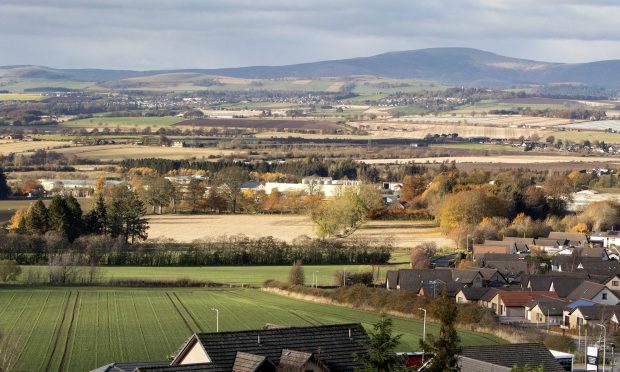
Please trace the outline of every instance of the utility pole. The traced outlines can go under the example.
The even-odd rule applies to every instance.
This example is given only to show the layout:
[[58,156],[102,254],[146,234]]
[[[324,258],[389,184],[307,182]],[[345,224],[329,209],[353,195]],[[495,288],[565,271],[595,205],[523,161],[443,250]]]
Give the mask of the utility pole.
[[216,312],[216,333],[219,333],[219,309],[213,308],[211,308],[211,310]]
[[603,372],[607,371],[606,370],[605,362],[606,354],[606,326],[602,324],[598,324],[598,326],[602,327],[604,332],[603,339]]
[[[423,308],[419,308],[417,309],[424,312],[423,325],[423,342],[425,342],[426,328],[426,318],[427,310]],[[424,363],[424,355],[425,353],[423,351],[422,360],[422,366]]]

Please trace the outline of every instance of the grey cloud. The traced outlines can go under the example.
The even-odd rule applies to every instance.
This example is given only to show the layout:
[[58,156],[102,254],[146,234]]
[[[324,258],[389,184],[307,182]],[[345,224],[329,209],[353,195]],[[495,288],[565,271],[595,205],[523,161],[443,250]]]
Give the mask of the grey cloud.
[[233,0],[204,1],[194,0],[165,1],[161,0],[54,0],[3,0],[0,5],[0,64],[45,64],[60,67],[87,67],[153,69],[157,68],[216,67],[267,64],[283,64],[368,55],[389,51],[426,47],[457,46],[474,47],[517,57],[559,61],[583,61],[602,58],[620,58],[620,29],[616,25],[616,15],[620,13],[620,4],[612,0],[593,0],[586,3],[575,0],[446,0],[424,1],[399,0],[387,1],[352,0],[331,1]]

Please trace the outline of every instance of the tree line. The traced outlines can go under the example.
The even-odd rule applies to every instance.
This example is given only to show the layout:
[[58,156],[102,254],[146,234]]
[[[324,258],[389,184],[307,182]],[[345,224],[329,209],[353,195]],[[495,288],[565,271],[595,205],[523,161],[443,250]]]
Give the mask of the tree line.
[[130,244],[147,239],[148,222],[145,217],[146,211],[144,204],[137,194],[124,186],[117,186],[110,189],[106,200],[103,195],[99,195],[94,209],[84,214],[77,200],[71,195],[64,196],[60,195],[54,197],[47,208],[41,199],[33,203],[27,208],[16,211],[10,221],[9,230],[13,235],[31,235],[35,236],[54,235],[64,238],[70,243],[74,241],[80,236],[93,234],[109,236],[114,239],[118,238]]
[[21,265],[47,264],[56,257],[60,256],[69,258],[77,265],[179,266],[238,265],[287,265],[299,260],[307,264],[384,264],[389,261],[393,247],[390,242],[364,239],[334,240],[299,238],[290,243],[270,237],[252,238],[243,235],[227,236],[190,243],[180,243],[172,241],[148,241],[131,245],[120,237],[114,238],[109,235],[89,235],[78,237],[71,243],[63,236],[52,234],[36,235],[6,234],[0,237],[0,259],[12,260]]

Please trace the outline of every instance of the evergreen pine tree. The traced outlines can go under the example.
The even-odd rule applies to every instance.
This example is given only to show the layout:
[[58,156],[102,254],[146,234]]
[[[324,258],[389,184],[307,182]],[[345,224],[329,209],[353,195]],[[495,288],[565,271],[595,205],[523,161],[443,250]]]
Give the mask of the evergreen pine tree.
[[30,234],[41,235],[48,231],[48,211],[44,204],[42,200],[38,200],[33,204],[29,207],[25,222],[26,231]]
[[6,176],[0,168],[0,200],[5,199],[7,199],[11,194],[11,190],[8,185],[6,180]]
[[368,353],[364,355],[354,354],[356,360],[364,365],[364,370],[368,372],[383,372],[400,371],[404,369],[404,360],[394,352],[400,342],[401,334],[392,336],[393,328],[392,319],[386,316],[386,314],[381,314],[379,321],[373,325],[373,330],[369,332],[369,339],[364,344]]
[[49,207],[48,212],[48,230],[57,232],[67,237],[71,228],[71,220],[70,211],[66,203],[65,199],[61,196],[55,196],[52,200]]
[[458,309],[457,305],[453,299],[448,298],[446,292],[432,304],[432,316],[440,321],[440,328],[439,337],[435,338],[433,334],[428,334],[426,343],[420,340],[420,345],[425,353],[429,352],[434,354],[431,364],[424,370],[430,372],[453,371],[459,371],[458,358],[462,351],[460,344],[460,339],[454,326],[458,313]]

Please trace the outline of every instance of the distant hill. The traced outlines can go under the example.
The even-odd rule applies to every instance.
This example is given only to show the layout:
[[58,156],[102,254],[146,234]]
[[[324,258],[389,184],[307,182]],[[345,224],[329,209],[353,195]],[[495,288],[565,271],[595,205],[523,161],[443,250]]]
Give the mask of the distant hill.
[[288,77],[308,78],[329,77],[342,77],[358,75],[370,75],[394,78],[415,78],[436,81],[451,85],[502,87],[520,84],[577,83],[613,88],[620,88],[620,60],[614,60],[573,64],[543,62],[507,57],[475,49],[465,48],[433,48],[409,51],[393,52],[367,57],[279,66],[256,66],[236,68],[206,69],[194,69],[159,71],[104,70],[98,69],[57,69],[35,66],[20,66],[0,67],[0,77],[11,77],[58,79],[103,82],[171,73],[183,72],[243,78],[266,79]]

